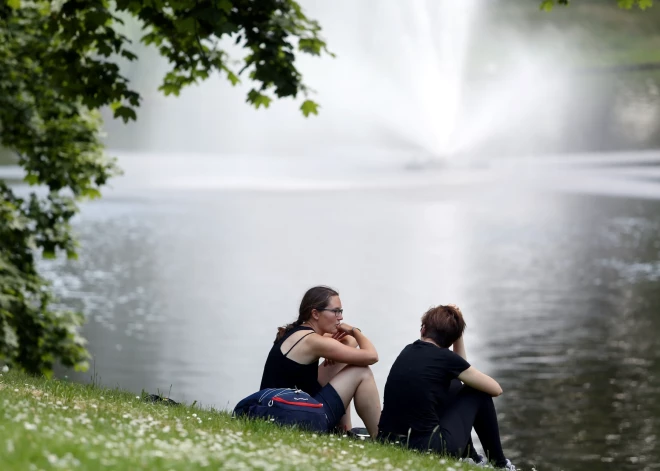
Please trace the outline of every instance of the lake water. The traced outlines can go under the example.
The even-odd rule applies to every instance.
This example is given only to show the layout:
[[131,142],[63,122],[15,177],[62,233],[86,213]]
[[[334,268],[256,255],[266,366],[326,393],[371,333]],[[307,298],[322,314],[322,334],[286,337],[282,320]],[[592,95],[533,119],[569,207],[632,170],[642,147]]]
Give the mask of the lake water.
[[396,162],[338,160],[322,165],[317,162],[258,159],[218,159],[196,156],[124,156],[120,161],[127,172],[101,200],[85,205],[76,225],[82,244],[79,262],[44,262],[42,266],[67,305],[83,309],[90,319],[84,330],[94,357],[93,370],[74,377],[87,381],[95,373],[104,385],[169,394],[177,400],[230,409],[242,397],[258,389],[263,365],[278,325],[295,320],[301,294],[314,284],[329,284],[341,292],[346,321],[360,327],[377,346],[381,360],[373,368],[381,393],[390,367],[400,350],[418,337],[420,316],[431,305],[454,302],[462,307],[468,326],[466,337],[468,360],[500,381],[505,393],[495,400],[506,454],[520,467],[544,470],[660,470],[660,315],[660,159],[653,154],[548,160],[543,164],[510,161],[423,171],[402,170]]

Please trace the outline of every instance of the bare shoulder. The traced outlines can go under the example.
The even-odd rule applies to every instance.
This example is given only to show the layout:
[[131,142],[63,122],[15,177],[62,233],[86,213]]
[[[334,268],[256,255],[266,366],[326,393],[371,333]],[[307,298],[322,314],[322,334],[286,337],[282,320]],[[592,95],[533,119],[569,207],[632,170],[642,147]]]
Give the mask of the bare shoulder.
[[282,344],[280,348],[283,353],[287,352],[291,348],[298,342],[305,337],[305,339],[302,343],[308,343],[311,338],[320,336],[314,332],[310,330],[300,330],[300,331],[292,333]]

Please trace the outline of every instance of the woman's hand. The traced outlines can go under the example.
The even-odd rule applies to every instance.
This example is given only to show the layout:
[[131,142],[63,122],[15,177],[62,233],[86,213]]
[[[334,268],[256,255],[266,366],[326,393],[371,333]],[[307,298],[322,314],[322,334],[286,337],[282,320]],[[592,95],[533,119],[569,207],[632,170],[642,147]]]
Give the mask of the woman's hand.
[[[354,337],[343,331],[338,330],[330,337],[349,347],[357,348],[358,346],[357,342]],[[325,367],[334,365],[338,362],[326,358],[321,365]]]
[[[327,334],[323,336],[315,335],[310,336],[309,344],[312,352],[318,357],[326,359],[331,359],[337,363],[345,363],[350,365],[363,366],[368,366],[378,362],[378,355],[376,349],[366,336],[356,328],[353,333],[353,326],[343,323],[337,326],[337,330],[345,334],[339,342]],[[358,348],[354,348],[346,344],[348,342],[355,342]]]
[[352,335],[353,333],[353,326],[350,325],[345,323],[342,323],[337,326],[338,334],[339,332],[343,333],[343,336],[348,335]]
[[350,335],[346,332],[342,331],[338,329],[332,336],[333,339],[340,341],[348,335]]

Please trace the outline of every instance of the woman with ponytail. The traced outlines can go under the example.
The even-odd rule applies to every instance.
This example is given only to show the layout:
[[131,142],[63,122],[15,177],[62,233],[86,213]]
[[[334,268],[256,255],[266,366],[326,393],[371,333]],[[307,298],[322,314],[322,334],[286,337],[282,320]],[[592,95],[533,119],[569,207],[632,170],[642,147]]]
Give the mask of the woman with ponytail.
[[[262,377],[261,388],[296,388],[306,392],[323,404],[328,420],[328,431],[338,426],[349,430],[351,426],[348,410],[351,401],[355,400],[356,410],[372,437],[376,437],[380,415],[380,398],[370,366],[378,361],[378,355],[374,346],[359,329],[343,322],[343,308],[337,291],[324,286],[318,286],[308,290],[301,301],[298,319],[293,323],[280,328],[267,358]],[[319,366],[319,358],[325,358],[324,362]]]

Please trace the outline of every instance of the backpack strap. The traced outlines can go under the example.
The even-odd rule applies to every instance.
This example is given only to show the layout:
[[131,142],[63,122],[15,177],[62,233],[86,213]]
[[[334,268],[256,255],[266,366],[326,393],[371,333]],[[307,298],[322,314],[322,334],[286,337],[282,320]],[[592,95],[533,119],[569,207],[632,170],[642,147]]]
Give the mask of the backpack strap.
[[309,332],[303,336],[297,341],[294,344],[284,355],[285,358],[295,346],[306,337],[314,333],[315,332]]

